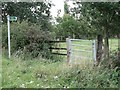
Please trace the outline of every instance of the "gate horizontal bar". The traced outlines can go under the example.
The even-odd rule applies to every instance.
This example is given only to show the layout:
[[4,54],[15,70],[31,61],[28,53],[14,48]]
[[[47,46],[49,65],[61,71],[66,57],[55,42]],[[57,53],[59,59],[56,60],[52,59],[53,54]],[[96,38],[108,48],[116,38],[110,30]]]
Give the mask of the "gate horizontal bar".
[[75,57],[80,58],[92,59],[92,57],[87,57],[79,56],[75,55],[74,58],[75,60]]
[[67,54],[57,53],[53,53],[51,54],[63,55],[67,56]]
[[72,46],[89,46],[90,48],[90,45],[84,45],[76,44],[72,44]]
[[94,40],[89,40],[77,39],[69,39],[72,41],[92,41]]
[[73,49],[75,50],[71,50],[73,51],[84,52],[91,52],[93,51],[81,50]]
[[63,50],[67,50],[67,48],[55,48],[52,47],[48,49],[52,49]]

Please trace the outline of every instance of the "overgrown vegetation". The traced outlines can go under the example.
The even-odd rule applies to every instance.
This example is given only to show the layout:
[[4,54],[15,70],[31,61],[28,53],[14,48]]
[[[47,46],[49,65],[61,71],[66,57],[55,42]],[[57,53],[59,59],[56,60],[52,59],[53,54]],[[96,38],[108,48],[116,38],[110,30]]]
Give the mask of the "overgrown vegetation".
[[[11,23],[11,53],[18,57],[20,56],[21,57],[30,57],[30,56],[34,58],[40,56],[41,54],[41,57],[46,57],[46,58],[50,57],[50,53],[49,48],[50,46],[48,42],[51,40],[52,40],[52,34],[48,31],[43,31],[41,27],[40,26],[35,24],[27,23],[27,21],[23,21],[23,22],[20,23],[20,22]],[[2,30],[2,47],[6,50],[8,48],[7,43],[7,25],[3,25]]]
[[[3,58],[2,66],[3,64],[2,77],[2,87],[5,88],[9,87],[12,88],[51,88],[109,88],[117,88],[119,83],[120,77],[120,60],[119,56],[120,50],[114,51],[109,52],[109,37],[116,37],[120,38],[119,29],[119,23],[118,18],[120,14],[119,9],[120,3],[88,3],[74,2],[75,7],[71,12],[66,1],[64,6],[65,12],[62,18],[58,17],[56,18],[57,24],[51,24],[50,20],[51,16],[49,11],[52,4],[46,1],[47,2],[34,2],[36,3],[19,2],[13,3],[15,2],[2,3],[2,15],[3,19],[2,32],[2,43],[3,55],[2,60]],[[70,66],[66,64],[66,58],[63,58],[56,56],[53,57],[49,49],[52,45],[48,42],[57,36],[63,36],[64,41],[66,37],[78,38],[93,39],[97,39],[97,60],[98,64],[94,66],[92,65],[83,65],[83,62],[79,65],[70,65]],[[8,40],[7,33],[7,28],[6,15],[14,16],[13,15],[18,17],[18,22],[10,22],[11,27],[10,31],[11,43],[11,51],[12,55],[10,59],[7,58]],[[60,47],[63,48],[65,43]],[[112,48],[117,49],[117,46]],[[81,54],[87,54],[83,53]]]
[[[103,67],[112,68],[112,69],[117,68],[117,70],[120,70],[120,59],[118,57],[120,50],[118,49],[119,50],[114,50],[110,52],[110,56],[109,60],[103,60],[102,59],[101,64]],[[107,63],[107,64],[106,65],[106,63]]]
[[20,60],[16,58],[12,58],[12,60],[8,60],[5,58],[3,58],[3,68],[2,72],[3,77],[2,84],[4,88],[7,87],[16,88],[20,87],[25,88],[46,88],[77,88],[75,87],[82,88],[91,88],[95,87],[104,88],[116,88],[118,87],[119,79],[120,79],[119,76],[120,72],[115,69],[111,69],[98,67],[95,68],[91,67],[83,66],[85,67],[74,66],[72,67],[65,64],[67,63],[63,62],[57,62],[55,63],[49,62],[46,60],[41,59],[41,63],[39,60],[32,60],[26,61]]

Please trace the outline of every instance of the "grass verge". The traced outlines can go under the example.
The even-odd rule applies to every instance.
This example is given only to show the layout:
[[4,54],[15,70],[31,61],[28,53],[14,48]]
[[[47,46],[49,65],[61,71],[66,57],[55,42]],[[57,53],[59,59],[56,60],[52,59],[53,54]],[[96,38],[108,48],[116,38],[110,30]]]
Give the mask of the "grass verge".
[[102,67],[84,66],[80,67],[80,65],[69,66],[64,62],[57,62],[53,63],[43,59],[39,60],[36,59],[32,60],[26,60],[28,61],[21,60],[17,58],[13,58],[10,60],[9,60],[5,58],[1,58],[3,59],[2,66],[3,64],[2,75],[2,87],[5,88],[44,88],[107,88],[116,88],[118,87],[119,77],[120,72],[116,72],[116,69],[100,68]]

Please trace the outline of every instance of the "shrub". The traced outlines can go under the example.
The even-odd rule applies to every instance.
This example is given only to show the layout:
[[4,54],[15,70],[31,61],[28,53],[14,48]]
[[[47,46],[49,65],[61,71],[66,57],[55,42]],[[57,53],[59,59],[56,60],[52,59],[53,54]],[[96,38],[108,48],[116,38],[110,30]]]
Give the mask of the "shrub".
[[107,59],[103,59],[100,64],[101,65],[104,67],[111,68],[116,68],[120,69],[120,63],[119,56],[120,50],[119,49],[117,50],[110,51],[109,59],[105,60]]
[[60,74],[58,77],[60,77],[61,81],[60,80],[60,85],[64,86],[62,87],[78,88],[80,87],[81,88],[117,88],[118,86],[119,81],[119,77],[120,73],[115,70],[117,69],[111,69],[100,67],[93,68],[89,67],[83,68],[82,69],[79,67],[74,67],[69,70],[65,72]]
[[[44,57],[48,57],[50,52],[49,51],[49,46],[50,46],[48,42],[50,40],[51,40],[52,37],[49,31],[46,31],[42,30],[40,26],[34,24],[30,24],[25,21],[21,22],[22,23],[18,22],[14,22],[16,23],[12,22],[11,25],[11,31],[10,29],[11,36],[10,34],[11,40],[11,51],[12,55],[13,53],[17,55],[17,56],[21,55],[26,56],[24,55],[28,56],[27,55],[34,57],[32,58],[39,56],[39,55],[43,57],[44,55]],[[2,30],[2,47],[6,49],[8,48],[7,43],[7,25],[3,25]]]
[[120,63],[119,56],[118,56],[120,52],[120,49],[112,51],[111,50],[110,57],[110,67],[113,68],[119,67],[120,69]]

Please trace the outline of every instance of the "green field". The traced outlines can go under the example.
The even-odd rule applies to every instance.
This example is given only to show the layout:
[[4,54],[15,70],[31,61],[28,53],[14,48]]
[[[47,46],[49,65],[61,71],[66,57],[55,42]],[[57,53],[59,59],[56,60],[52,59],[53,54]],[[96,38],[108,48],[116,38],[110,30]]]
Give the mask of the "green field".
[[[84,40],[79,40],[77,41],[72,41],[73,46],[72,47],[72,53],[71,60],[72,58],[71,62],[74,63],[78,63],[82,64],[88,62],[86,63],[91,63],[92,62],[93,63],[94,62],[93,58],[94,60],[93,50],[92,46],[93,47],[92,43],[94,42],[92,40],[88,40],[82,41]],[[110,51],[117,50],[118,46],[118,39],[109,39],[109,47]],[[66,46],[67,48],[66,43],[59,43],[61,44],[56,44],[55,47],[66,48]],[[53,50],[53,52],[57,52],[58,51],[60,53],[65,53],[63,54],[67,53],[66,50]],[[84,51],[79,51],[80,50],[86,50]],[[65,58],[66,60],[66,55]],[[77,51],[75,51],[76,49]],[[82,46],[79,46],[80,45]],[[89,52],[86,52],[87,51]]]
[[113,50],[117,50],[118,48],[118,39],[110,39],[109,42],[111,52]]

